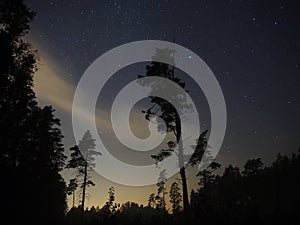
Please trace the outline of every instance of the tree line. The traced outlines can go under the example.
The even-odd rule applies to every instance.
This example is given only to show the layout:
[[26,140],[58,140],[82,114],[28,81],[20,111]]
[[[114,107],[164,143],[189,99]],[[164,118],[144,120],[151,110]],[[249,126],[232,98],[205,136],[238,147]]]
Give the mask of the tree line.
[[101,208],[97,207],[85,208],[83,215],[80,206],[71,208],[66,215],[66,224],[129,224],[184,224],[188,223],[197,224],[276,224],[280,223],[285,224],[294,224],[299,222],[300,217],[298,212],[300,197],[299,193],[300,187],[299,179],[300,177],[300,148],[298,154],[294,153],[290,156],[278,154],[273,163],[269,166],[265,166],[260,158],[250,159],[246,162],[242,171],[237,166],[229,165],[223,169],[224,172],[220,175],[215,172],[222,167],[219,163],[214,162],[206,169],[197,174],[199,182],[197,190],[191,190],[189,197],[190,201],[190,206],[186,213],[183,210],[181,188],[178,182],[173,182],[168,189],[164,186],[164,191],[168,192],[171,205],[171,212],[166,209],[165,204],[162,204],[161,185],[159,181],[157,184],[157,194],[150,194],[148,200],[148,204],[144,205],[133,202],[128,202],[121,204],[115,202],[115,192],[113,186],[109,190],[106,204]]

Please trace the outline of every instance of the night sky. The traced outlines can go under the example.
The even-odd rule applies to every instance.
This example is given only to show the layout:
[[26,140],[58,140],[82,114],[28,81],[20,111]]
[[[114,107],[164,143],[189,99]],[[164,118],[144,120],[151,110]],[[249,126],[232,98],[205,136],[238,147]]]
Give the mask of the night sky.
[[[35,86],[40,104],[52,104],[57,110],[56,114],[61,120],[66,150],[74,144],[71,121],[71,107],[74,90],[80,78],[89,65],[100,55],[113,48],[129,42],[141,40],[163,40],[173,42],[174,37],[177,44],[184,46],[199,55],[213,71],[222,89],[226,103],[228,116],[226,136],[217,159],[224,167],[230,163],[242,167],[248,158],[261,157],[263,161],[267,165],[273,161],[278,153],[289,154],[296,151],[300,145],[300,134],[299,130],[300,118],[300,75],[300,18],[299,14],[300,4],[295,1],[236,1],[232,0],[216,1],[167,1],[95,1],[42,1],[26,0],[26,4],[37,13],[28,37],[33,46],[39,50],[41,68],[37,76]],[[97,186],[91,189],[91,197],[88,205],[101,205],[106,199],[107,186],[116,186],[117,201],[131,200],[145,203],[150,193],[155,192],[155,187],[133,188],[110,183],[99,176]],[[127,78],[124,73],[115,77],[120,79],[111,84],[112,90],[118,90],[119,86],[141,71],[133,66]],[[191,83],[191,92],[196,94]]]

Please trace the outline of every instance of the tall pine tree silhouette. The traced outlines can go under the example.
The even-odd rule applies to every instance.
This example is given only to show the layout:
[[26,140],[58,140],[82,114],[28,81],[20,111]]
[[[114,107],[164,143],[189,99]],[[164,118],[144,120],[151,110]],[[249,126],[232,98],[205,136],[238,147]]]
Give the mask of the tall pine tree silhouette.
[[[147,110],[143,110],[146,119],[149,120],[154,117],[162,119],[166,126],[166,132],[175,135],[175,142],[171,140],[167,143],[167,149],[162,149],[158,154],[150,156],[158,163],[162,161],[167,157],[176,152],[178,159],[179,170],[181,178],[182,189],[183,207],[186,212],[189,207],[188,191],[186,173],[186,166],[192,163],[191,161],[185,162],[185,156],[182,141],[182,134],[181,121],[178,110],[183,114],[191,109],[191,105],[187,103],[187,96],[181,93],[170,97],[177,102],[178,108],[176,108],[166,100],[155,96],[152,96],[150,91],[150,97],[152,105]],[[175,74],[174,58],[175,50],[166,48],[164,49],[157,49],[156,54],[152,57],[152,61],[150,65],[146,66],[146,75],[139,75],[138,78],[156,76],[162,77],[170,80],[174,82],[182,88],[185,89],[186,84],[178,77]],[[207,131],[204,131],[200,136],[198,140],[197,146],[192,156],[193,159],[193,165],[200,162],[203,152],[203,151],[198,150],[201,146],[204,151],[207,146],[204,142]],[[141,80],[137,82],[143,86],[150,86],[154,89],[164,90],[169,91],[159,82],[151,81],[151,83],[147,83],[147,81]],[[164,131],[164,125],[161,120],[157,120],[158,126],[157,125],[158,131]],[[165,59],[172,64],[170,65],[159,62],[160,57]]]

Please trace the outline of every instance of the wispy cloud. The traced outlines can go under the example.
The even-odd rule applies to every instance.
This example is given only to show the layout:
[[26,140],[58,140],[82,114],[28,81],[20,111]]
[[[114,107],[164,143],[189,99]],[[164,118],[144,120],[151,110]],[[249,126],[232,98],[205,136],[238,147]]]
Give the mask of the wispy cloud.
[[[37,72],[34,78],[34,88],[38,101],[42,105],[53,105],[55,109],[63,113],[65,118],[60,118],[66,120],[70,124],[65,124],[72,129],[71,119],[72,117],[72,107],[73,99],[76,87],[70,80],[65,80],[66,72],[63,68],[63,66],[52,57],[49,52],[44,50],[42,46],[37,45],[39,50],[40,61]],[[102,132],[110,134],[114,133],[110,119],[110,109],[97,107],[95,116],[91,111],[84,108],[80,108],[76,107],[76,112],[80,117],[80,121],[83,130],[88,129],[83,126],[86,124],[90,124],[89,121],[94,117],[98,127]],[[130,139],[130,132],[134,131],[134,134],[141,138],[145,138],[149,136],[148,122],[145,119],[140,109],[135,108],[131,112],[131,119],[129,119],[131,129],[125,126],[119,126],[118,129],[119,138],[123,140]],[[127,121],[128,119],[124,114],[124,109],[125,111],[127,102],[119,102],[121,105],[117,114],[117,117]],[[189,121],[185,121],[190,129],[192,129],[194,125],[189,123]],[[159,143],[161,138],[152,139],[154,143]],[[83,96],[87,95],[89,94],[85,92]],[[116,140],[111,139],[111,143]],[[113,137],[109,134],[110,138]]]
[[72,101],[75,88],[68,82],[62,79],[64,72],[49,56],[40,51],[40,61],[37,72],[34,77],[34,89],[38,99],[41,104],[52,104],[67,112],[70,112],[72,105]]

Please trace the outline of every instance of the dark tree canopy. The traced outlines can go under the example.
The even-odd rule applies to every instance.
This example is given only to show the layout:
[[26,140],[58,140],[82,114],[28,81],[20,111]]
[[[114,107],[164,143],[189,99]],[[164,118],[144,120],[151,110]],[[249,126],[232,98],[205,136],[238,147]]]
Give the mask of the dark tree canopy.
[[[54,110],[51,106],[46,106],[42,108],[38,106],[33,89],[33,77],[36,70],[37,53],[30,44],[22,38],[29,30],[29,24],[33,19],[35,13],[25,6],[22,0],[6,0],[1,2],[0,13],[0,123],[0,156],[1,178],[3,185],[1,185],[1,193],[4,193],[4,205],[3,214],[8,217],[12,224],[28,223],[34,224],[41,219],[46,220],[44,224],[51,223],[59,224],[62,220],[66,209],[65,183],[60,173],[64,166],[65,157],[62,142],[62,135],[59,128],[60,122],[53,114]],[[11,216],[18,208],[19,216]]]

